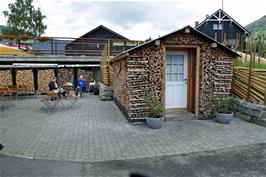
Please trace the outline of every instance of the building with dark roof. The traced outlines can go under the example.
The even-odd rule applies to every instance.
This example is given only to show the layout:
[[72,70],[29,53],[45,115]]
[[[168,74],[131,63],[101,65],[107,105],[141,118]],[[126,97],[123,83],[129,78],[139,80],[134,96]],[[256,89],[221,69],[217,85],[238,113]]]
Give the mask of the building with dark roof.
[[207,15],[205,20],[198,24],[196,21],[195,28],[195,29],[222,43],[223,43],[228,46],[231,47],[237,44],[237,45],[242,44],[244,45],[244,42],[247,37],[251,35],[251,33],[242,26],[235,20],[221,9],[219,9],[211,15]]
[[66,45],[65,50],[65,54],[68,55],[77,55],[96,56],[100,56],[101,52],[104,48],[104,47],[108,45],[110,51],[110,55],[114,56],[122,52],[138,45],[142,42],[140,41],[132,41],[121,35],[102,25],[101,25],[97,27],[88,32],[77,39]]
[[149,95],[156,99],[157,102],[162,104],[165,112],[170,112],[185,111],[194,113],[198,119],[207,119],[212,118],[214,111],[212,105],[213,96],[229,95],[231,87],[233,61],[238,55],[229,48],[190,26],[186,27],[145,43],[141,45],[128,50],[118,55],[111,60],[111,64],[113,71],[113,92],[115,101],[130,121],[137,121],[143,119],[149,115],[149,109],[146,105],[145,101],[145,96]]

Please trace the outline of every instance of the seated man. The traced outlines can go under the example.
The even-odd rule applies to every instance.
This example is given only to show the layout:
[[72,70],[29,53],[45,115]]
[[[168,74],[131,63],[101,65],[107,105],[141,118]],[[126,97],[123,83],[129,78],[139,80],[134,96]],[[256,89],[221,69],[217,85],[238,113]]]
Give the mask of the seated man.
[[78,94],[79,93],[80,95],[81,97],[83,92],[87,92],[87,84],[83,77],[83,75],[81,75],[79,81],[78,79],[77,93]]

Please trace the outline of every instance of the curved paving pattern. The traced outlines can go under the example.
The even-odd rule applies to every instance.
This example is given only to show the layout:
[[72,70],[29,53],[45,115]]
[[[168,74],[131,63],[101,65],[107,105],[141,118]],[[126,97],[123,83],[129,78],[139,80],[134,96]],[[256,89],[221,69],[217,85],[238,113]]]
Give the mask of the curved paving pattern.
[[100,101],[98,97],[94,96],[88,98],[80,100],[80,104],[73,108],[68,108],[50,113],[40,110],[41,102],[37,99],[32,99],[20,100],[14,105],[7,110],[1,110],[1,134],[0,141],[6,146],[0,153],[11,155],[21,156],[38,159],[44,159],[70,161],[85,161],[90,162],[138,158],[186,153],[207,150],[266,142],[266,129],[240,120],[236,119],[229,125],[224,125],[209,121],[190,120],[186,121],[177,121],[174,119],[167,120],[163,128],[155,130],[147,128],[145,125],[133,125],[129,124],[113,101]]

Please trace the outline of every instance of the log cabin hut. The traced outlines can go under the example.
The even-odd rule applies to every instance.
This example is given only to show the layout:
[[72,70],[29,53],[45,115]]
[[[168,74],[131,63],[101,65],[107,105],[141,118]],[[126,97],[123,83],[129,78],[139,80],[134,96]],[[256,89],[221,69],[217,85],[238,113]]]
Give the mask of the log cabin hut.
[[233,61],[238,55],[231,49],[187,25],[186,27],[163,36],[126,51],[118,55],[111,59],[111,63],[113,70],[113,88],[114,98],[119,107],[123,111],[130,122],[143,120],[148,113],[148,109],[144,101],[144,97],[150,94],[163,104],[166,113],[173,112],[185,111],[194,113],[198,119],[209,119],[213,117],[212,98],[216,95],[227,95],[230,93],[233,67]]

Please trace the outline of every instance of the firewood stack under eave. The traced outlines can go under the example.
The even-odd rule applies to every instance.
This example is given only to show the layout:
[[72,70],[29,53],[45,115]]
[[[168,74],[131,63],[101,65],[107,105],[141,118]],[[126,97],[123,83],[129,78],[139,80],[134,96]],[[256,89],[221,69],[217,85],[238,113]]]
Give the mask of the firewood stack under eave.
[[31,69],[26,69],[28,70],[17,70],[16,77],[16,82],[17,86],[23,86],[25,92],[30,93],[34,93],[34,82],[33,73]]
[[232,77],[232,59],[229,57],[221,57],[219,56],[218,58],[214,58],[206,60],[203,60],[201,75],[201,80],[202,78],[201,84],[200,91],[201,89],[200,105],[199,110],[200,108],[201,118],[203,119],[210,118],[214,114],[214,110],[212,106],[212,100],[214,96],[219,96],[219,97],[228,95],[230,94]]
[[12,85],[12,79],[11,70],[0,70],[0,88],[8,87],[8,86]]
[[41,70],[38,70],[38,93],[40,94],[44,94],[48,92],[49,90],[48,85],[50,81],[52,81],[54,74],[53,69],[45,69]]
[[102,65],[101,68],[101,81],[106,85],[112,85],[113,81],[113,77],[112,79],[113,74],[113,70],[111,66],[109,65]]
[[230,94],[232,77],[233,76],[233,72],[232,65],[233,67],[233,62],[231,58],[221,58],[221,60],[217,61],[216,68],[215,78],[214,85],[214,91],[215,95],[219,96],[223,96],[228,95]]
[[67,82],[69,82],[73,84],[73,77],[74,79],[73,74],[73,69],[71,68],[64,68],[59,70],[58,78],[58,82],[59,86],[61,86],[65,84]]
[[128,83],[129,99],[129,107],[130,109],[129,116],[133,118],[136,117],[145,117],[147,114],[149,109],[144,101],[144,97],[147,96],[147,88],[148,90],[150,84],[149,82],[149,78],[148,61],[142,61],[145,59],[140,55],[134,55],[129,58],[127,65],[127,75],[126,82]]

